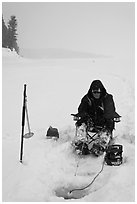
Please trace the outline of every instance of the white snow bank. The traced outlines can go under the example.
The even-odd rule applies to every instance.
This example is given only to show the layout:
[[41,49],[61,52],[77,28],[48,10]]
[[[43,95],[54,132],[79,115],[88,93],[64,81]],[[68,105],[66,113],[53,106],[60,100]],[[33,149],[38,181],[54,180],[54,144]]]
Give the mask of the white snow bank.
[[11,51],[10,49],[6,48],[2,48],[2,56],[5,57],[11,58],[12,57],[13,58],[14,56],[14,60],[16,57],[20,57],[15,50]]

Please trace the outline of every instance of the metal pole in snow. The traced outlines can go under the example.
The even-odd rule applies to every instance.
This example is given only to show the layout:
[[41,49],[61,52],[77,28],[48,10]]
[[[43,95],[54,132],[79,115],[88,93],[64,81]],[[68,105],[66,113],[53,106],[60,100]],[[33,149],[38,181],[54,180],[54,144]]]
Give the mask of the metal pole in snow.
[[20,157],[20,162],[22,163],[23,149],[23,142],[24,132],[25,118],[25,111],[26,97],[26,84],[24,84],[24,90],[23,97],[23,101],[22,116],[22,127],[21,138],[21,142]]

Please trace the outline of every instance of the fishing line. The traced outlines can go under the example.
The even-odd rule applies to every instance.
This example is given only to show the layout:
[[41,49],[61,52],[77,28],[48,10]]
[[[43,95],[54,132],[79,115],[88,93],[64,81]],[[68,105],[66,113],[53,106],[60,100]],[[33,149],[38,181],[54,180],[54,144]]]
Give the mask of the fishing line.
[[[80,157],[78,157],[78,160],[75,173],[74,176],[76,176],[79,165],[80,161]],[[84,143],[82,145],[81,154],[82,156],[83,147],[84,149]]]
[[83,190],[87,188],[94,183],[94,182],[99,175],[103,170],[105,162],[105,156],[104,156],[102,165],[101,169],[96,175],[90,183],[86,186],[82,188],[77,188],[72,190],[67,193],[70,194],[74,191],[81,190]]

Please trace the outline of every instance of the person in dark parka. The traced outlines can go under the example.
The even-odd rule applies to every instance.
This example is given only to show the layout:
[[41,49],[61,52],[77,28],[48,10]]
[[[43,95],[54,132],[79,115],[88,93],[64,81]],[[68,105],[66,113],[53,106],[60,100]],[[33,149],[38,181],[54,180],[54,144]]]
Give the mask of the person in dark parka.
[[[82,117],[81,118],[81,122],[83,122],[88,115],[92,120],[94,125],[97,126],[106,126],[107,129],[112,133],[112,132],[114,128],[114,124],[115,122],[119,122],[121,116],[116,112],[113,97],[111,94],[108,94],[105,88],[100,80],[94,80],[91,84],[87,94],[83,97],[80,104],[78,108],[78,116]],[[80,121],[78,121],[78,125],[80,125]]]

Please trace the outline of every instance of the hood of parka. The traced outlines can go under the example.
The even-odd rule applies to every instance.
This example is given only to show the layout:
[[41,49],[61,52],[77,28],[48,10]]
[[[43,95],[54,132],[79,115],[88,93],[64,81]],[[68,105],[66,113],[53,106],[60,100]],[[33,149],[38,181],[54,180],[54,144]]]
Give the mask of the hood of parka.
[[100,89],[101,90],[101,94],[100,98],[104,97],[106,94],[107,93],[105,88],[101,81],[99,80],[94,80],[91,84],[87,94],[89,98],[94,98],[93,95],[92,90],[96,90]]

